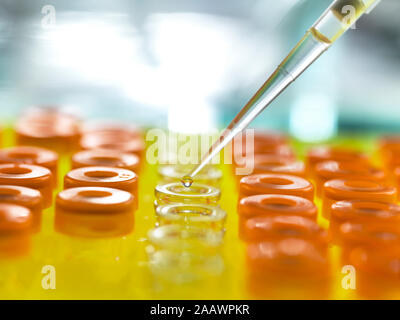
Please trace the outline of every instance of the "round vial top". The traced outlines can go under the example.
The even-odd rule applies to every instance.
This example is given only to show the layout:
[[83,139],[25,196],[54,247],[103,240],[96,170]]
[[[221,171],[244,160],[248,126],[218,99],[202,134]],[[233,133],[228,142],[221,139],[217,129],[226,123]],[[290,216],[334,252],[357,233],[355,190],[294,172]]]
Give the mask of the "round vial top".
[[63,190],[57,195],[56,204],[57,208],[61,208],[70,212],[77,212],[110,213],[131,210],[133,211],[134,205],[134,198],[132,194],[128,192],[112,188],[94,187],[82,187],[78,188],[74,188]]
[[238,212],[240,216],[246,219],[258,216],[296,215],[305,217],[310,219],[315,220],[317,216],[317,208],[314,203],[307,199],[295,196],[285,195],[263,194],[265,195],[258,195],[246,197],[240,200],[238,208]]
[[140,164],[140,160],[138,156],[134,154],[126,153],[117,150],[97,149],[93,149],[79,152],[72,156],[72,167],[75,169],[83,167],[96,166],[115,167],[130,170],[136,172],[138,171]]
[[348,162],[328,161],[324,161],[316,165],[316,173],[317,177],[325,181],[335,179],[341,178],[352,179],[364,179],[376,181],[381,182],[385,181],[386,176],[384,171],[370,166],[357,164],[357,163]]
[[52,174],[53,185],[55,188],[57,184],[58,172],[58,162],[59,158],[57,153],[47,149],[37,147],[27,146],[19,146],[0,150],[0,164],[8,163],[25,164],[29,164],[41,166],[46,168],[50,170]]
[[141,137],[142,133],[140,129],[130,124],[112,121],[96,121],[98,120],[90,122],[85,122],[82,128],[82,133],[86,135],[86,134],[90,134],[103,133],[116,136]]
[[304,177],[305,175],[305,164],[301,161],[297,161],[292,159],[284,158],[278,156],[272,155],[258,154],[260,155],[255,155],[254,160],[254,169],[253,174],[268,173],[273,173],[293,175]]
[[295,157],[294,153],[291,147],[287,145],[268,145],[270,144],[264,145],[260,144],[252,146],[246,144],[242,146],[234,148],[234,156],[237,163],[238,157],[245,157],[248,153],[258,154],[273,155],[278,156],[284,158],[294,159]]
[[29,146],[17,146],[0,150],[0,163],[11,163],[30,164],[42,166],[47,167],[47,168],[56,166],[58,161],[58,157],[57,153],[47,149]]
[[240,180],[240,193],[239,197],[241,198],[252,195],[263,194],[282,194],[300,196],[308,199],[312,201],[314,197],[314,188],[311,182],[303,178],[296,176],[280,174],[257,174],[244,177]]
[[239,135],[234,138],[233,143],[233,148],[240,152],[240,149],[250,148],[258,151],[262,149],[266,149],[270,150],[275,148],[276,146],[287,145],[288,141],[288,137],[282,134],[273,132],[259,131],[254,131],[254,135],[249,131],[245,130]]
[[158,205],[162,205],[175,203],[188,204],[202,204],[217,205],[220,199],[221,195],[220,190],[214,187],[197,183],[193,183],[190,187],[183,186],[181,182],[175,182],[177,183],[172,183],[161,185],[156,186],[155,192],[156,200]]
[[51,185],[51,172],[47,168],[39,166],[34,165],[20,164],[2,164],[0,167],[0,185],[20,185],[29,187],[36,188],[46,187],[47,185]]
[[[289,141],[289,137],[279,132],[256,130],[254,132],[254,143],[256,146],[259,145],[278,145],[287,144]],[[242,132],[241,137],[241,142],[239,139],[238,141],[245,144],[247,140],[248,138],[249,140],[249,131],[246,130]]]
[[317,163],[322,161],[333,160],[341,162],[361,162],[368,163],[368,157],[364,154],[358,151],[344,148],[336,147],[321,146],[310,149],[307,155],[307,160],[310,165],[314,165]]
[[364,180],[336,179],[328,181],[324,183],[324,195],[328,198],[334,200],[352,200],[356,199],[361,200],[365,200],[378,201],[392,203],[396,202],[397,194],[396,188],[390,186],[386,186],[374,181]]
[[145,148],[144,143],[142,139],[136,136],[126,133],[122,132],[108,131],[97,131],[97,132],[85,134],[82,137],[80,141],[80,147],[85,150],[92,149],[106,149],[117,150],[128,153],[132,153],[136,154],[141,155]]
[[48,139],[49,138],[66,137],[79,136],[79,122],[77,118],[71,115],[61,112],[54,108],[37,108],[24,114],[17,123],[16,128],[17,133],[24,136],[41,139],[42,138]]
[[107,167],[102,167],[84,167],[72,170],[65,177],[64,182],[65,188],[69,188],[89,186],[106,187],[119,189],[134,193],[137,191],[138,177],[133,171],[119,168]]

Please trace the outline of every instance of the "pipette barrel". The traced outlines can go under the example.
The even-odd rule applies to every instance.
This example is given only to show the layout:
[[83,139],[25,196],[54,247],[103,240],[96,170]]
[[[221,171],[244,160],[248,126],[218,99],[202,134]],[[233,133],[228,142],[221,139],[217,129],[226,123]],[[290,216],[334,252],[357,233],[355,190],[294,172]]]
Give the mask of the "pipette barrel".
[[200,163],[187,175],[183,178],[183,182],[186,186],[196,174],[229,143],[237,134],[243,130],[275,99],[295,80],[323,53],[361,17],[365,13],[369,13],[381,0],[335,0],[316,22],[307,32],[300,42],[296,45],[274,72],[236,116],[206,154],[202,158]]

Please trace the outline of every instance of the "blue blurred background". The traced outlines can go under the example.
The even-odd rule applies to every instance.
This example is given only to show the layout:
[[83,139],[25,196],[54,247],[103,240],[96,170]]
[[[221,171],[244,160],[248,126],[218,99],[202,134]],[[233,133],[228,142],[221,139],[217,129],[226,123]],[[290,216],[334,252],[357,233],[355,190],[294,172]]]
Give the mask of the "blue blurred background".
[[[114,118],[136,123],[146,127],[160,127],[182,132],[205,132],[227,124],[329,4],[332,0],[145,0],[52,0],[0,0],[0,115],[3,122],[11,120],[25,107],[38,104],[54,104],[87,118]],[[400,0],[384,0],[371,14],[365,16],[294,84],[255,121],[253,126],[287,131],[304,141],[323,140],[345,131],[360,132],[393,131],[400,130],[400,18]]]

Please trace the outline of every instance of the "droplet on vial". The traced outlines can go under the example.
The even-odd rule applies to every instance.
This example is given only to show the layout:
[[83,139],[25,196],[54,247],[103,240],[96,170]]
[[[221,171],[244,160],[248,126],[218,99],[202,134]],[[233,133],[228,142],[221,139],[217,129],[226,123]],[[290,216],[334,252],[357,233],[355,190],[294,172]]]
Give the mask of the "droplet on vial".
[[189,176],[185,176],[181,179],[181,183],[187,188],[188,188],[192,185],[193,181],[193,179]]

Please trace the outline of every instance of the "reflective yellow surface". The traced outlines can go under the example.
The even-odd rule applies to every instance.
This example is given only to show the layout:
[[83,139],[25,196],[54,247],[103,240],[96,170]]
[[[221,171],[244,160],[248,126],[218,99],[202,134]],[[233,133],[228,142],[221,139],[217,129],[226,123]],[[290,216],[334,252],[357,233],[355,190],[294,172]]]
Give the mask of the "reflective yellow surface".
[[[101,239],[88,239],[72,237],[54,232],[54,207],[44,211],[41,231],[33,236],[32,250],[29,256],[16,259],[0,260],[0,298],[7,299],[224,299],[293,298],[308,299],[312,298],[351,299],[360,298],[356,290],[343,290],[342,283],[344,276],[339,258],[340,250],[336,247],[329,248],[332,261],[332,278],[327,287],[312,282],[294,286],[283,279],[278,279],[274,288],[262,288],[261,292],[254,289],[254,283],[259,281],[248,276],[245,260],[245,247],[238,237],[238,217],[236,211],[237,197],[236,180],[230,167],[224,167],[223,172],[221,207],[227,212],[226,229],[222,245],[217,251],[207,256],[198,255],[197,260],[193,260],[193,255],[197,252],[188,252],[177,260],[175,256],[167,255],[162,252],[152,256],[153,249],[148,239],[148,231],[154,227],[156,220],[154,209],[154,189],[157,182],[157,171],[155,167],[145,165],[140,175],[139,193],[140,197],[139,209],[135,214],[135,230],[131,235],[119,238]],[[400,298],[400,294],[383,289],[373,291],[372,298]],[[350,142],[353,146],[357,144],[368,151],[372,151],[372,145],[368,140],[364,142]],[[189,270],[192,266],[198,277],[191,277],[191,273],[180,276],[176,271]],[[62,159],[61,175],[68,170],[68,159]],[[319,217],[320,224],[326,227],[327,221]],[[304,145],[297,145],[296,149],[301,152]],[[383,279],[379,284],[386,288]],[[149,265],[149,255],[152,261]]]

